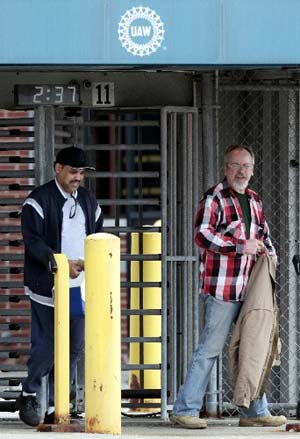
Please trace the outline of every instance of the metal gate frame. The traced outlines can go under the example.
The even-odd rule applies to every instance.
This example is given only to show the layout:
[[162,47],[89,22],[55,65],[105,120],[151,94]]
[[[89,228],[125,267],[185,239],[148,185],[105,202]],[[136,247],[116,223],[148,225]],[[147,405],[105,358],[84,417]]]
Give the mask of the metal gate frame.
[[[269,405],[272,410],[288,415],[295,413],[300,387],[299,378],[299,362],[300,356],[299,347],[299,294],[300,288],[299,279],[292,264],[293,255],[299,253],[299,224],[300,174],[299,170],[300,156],[299,137],[300,91],[299,84],[282,78],[276,80],[276,70],[273,79],[271,74],[264,79],[264,73],[240,72],[237,78],[216,73],[215,79],[216,115],[220,154],[230,142],[254,144],[256,155],[255,177],[251,185],[262,197],[272,237],[278,252],[279,264],[277,272],[278,288],[278,298],[281,311],[280,328],[282,343],[281,364],[273,369],[268,385]],[[236,409],[231,402],[231,390],[227,380],[226,371],[223,366],[221,389],[224,397],[221,410],[230,414]]]
[[[198,342],[199,328],[198,281],[198,254],[193,242],[193,221],[199,197],[200,163],[198,137],[198,107],[166,107],[155,111],[160,111],[160,122],[155,126],[160,126],[160,145],[143,145],[144,150],[156,150],[161,152],[161,193],[160,197],[162,220],[162,227],[155,226],[150,230],[162,232],[162,332],[161,337],[154,340],[141,336],[137,338],[126,337],[124,341],[128,343],[156,341],[161,342],[162,356],[162,364],[144,365],[123,365],[123,370],[131,370],[137,366],[142,370],[160,368],[162,380],[161,387],[161,416],[166,420],[169,404],[173,403],[179,384],[186,372],[188,360]],[[35,184],[39,186],[53,177],[52,164],[54,160],[55,147],[68,146],[63,141],[60,145],[56,139],[72,139],[64,129],[67,125],[73,127],[77,123],[55,119],[54,107],[38,107],[35,111],[34,129],[35,133]],[[153,126],[152,121],[138,121],[125,119],[120,121],[114,120],[110,121],[88,122],[85,126],[111,126],[118,127]],[[119,223],[114,227],[109,227],[106,231],[117,233],[144,232],[142,227],[123,226]],[[161,255],[137,255],[123,254],[123,261],[138,260],[158,260]],[[118,139],[111,147],[114,151],[138,149],[138,143],[128,147]],[[158,310],[123,310],[123,316],[150,314],[157,314]],[[114,177],[131,176],[131,171],[125,172],[117,167]],[[134,174],[140,178],[157,173],[140,170]],[[112,176],[113,172],[99,172],[95,175],[103,178]],[[146,205],[146,200],[132,200],[133,205]],[[142,281],[134,284],[140,288],[147,287],[149,283]],[[46,389],[45,384],[42,390],[42,405],[45,405]],[[107,150],[109,145],[96,145],[97,150]],[[123,287],[129,288],[134,285],[129,281],[123,281]],[[90,154],[93,150],[94,145],[85,145]],[[128,135],[128,144],[134,143],[132,136]],[[115,199],[116,205],[120,205],[121,199]],[[135,113],[140,109],[134,108]],[[140,404],[144,407],[148,404]]]
[[[258,92],[262,93],[264,138],[273,133],[268,121],[271,120],[272,101],[270,93],[276,93],[279,126],[275,145],[271,144],[271,150],[260,148],[261,176],[257,181],[262,187],[264,203],[271,206],[273,198],[272,169],[267,161],[277,154],[280,166],[286,166],[281,183],[282,199],[288,199],[294,213],[286,217],[286,212],[293,212],[289,207],[278,215],[273,207],[267,207],[275,217],[274,223],[277,228],[275,239],[284,250],[284,258],[299,252],[299,213],[297,209],[299,202],[299,168],[300,158],[299,137],[300,113],[299,84],[283,84],[278,81],[238,83],[235,78],[223,81],[217,71],[216,75],[205,73],[197,79],[201,92],[201,98],[195,107],[164,107],[155,109],[160,115],[160,121],[154,122],[160,130],[160,145],[143,145],[149,149],[154,148],[161,153],[161,165],[160,169],[162,226],[152,230],[162,232],[162,364],[154,367],[162,367],[161,416],[166,419],[168,410],[174,401],[179,386],[185,375],[188,361],[198,342],[201,319],[201,308],[198,302],[198,253],[193,241],[193,223],[198,200],[203,190],[203,183],[210,184],[215,177],[215,170],[219,156],[230,139],[223,133],[221,117],[224,111],[220,97],[223,92]],[[300,282],[290,261],[286,259],[287,271],[283,265],[280,272],[280,288],[286,293],[282,297],[281,306],[285,316],[282,328],[286,341],[283,354],[281,371],[276,380],[284,384],[281,398],[274,383],[274,400],[270,406],[275,409],[294,410],[299,390],[299,356],[298,343],[300,334],[299,323],[299,296]],[[35,109],[35,124],[36,184],[40,184],[52,177],[52,168],[43,164],[53,162],[55,133],[61,135],[62,120],[57,126],[51,107]],[[214,378],[218,383],[212,390],[220,394],[219,403],[221,412],[228,406],[226,376],[219,371]],[[90,122],[89,126],[133,127],[138,124],[129,117],[125,120]],[[116,228],[111,227],[108,231],[119,233],[135,231],[133,227],[123,227]],[[113,146],[115,152],[128,149],[117,137]],[[234,132],[231,126],[228,131],[232,137],[236,135],[235,141],[242,141],[244,133]],[[126,174],[118,168],[116,173],[120,178],[130,174],[130,169]],[[146,204],[145,199],[131,201],[142,206]],[[126,262],[134,259],[128,253],[122,256]],[[107,150],[110,145],[97,145],[98,150]],[[135,141],[128,131],[128,145]],[[154,126],[150,123],[139,121],[141,126]],[[87,150],[92,153],[94,145],[87,145]],[[130,310],[124,310],[123,316],[130,316]],[[143,170],[134,174],[142,178]],[[125,288],[130,288],[130,282],[124,282]],[[66,125],[73,126],[74,122],[66,121]],[[145,109],[135,108],[132,113]],[[139,148],[136,143],[129,148]],[[145,260],[145,256],[140,255],[139,260]],[[108,179],[113,171],[105,174]],[[159,199],[154,199],[152,203],[159,203]],[[115,200],[116,206],[123,200]],[[220,358],[219,368],[223,365]],[[226,397],[222,400],[222,391]],[[142,234],[142,227],[137,231]],[[51,176],[45,174],[46,169]],[[141,282],[140,287],[146,286]]]
[[198,107],[164,107],[161,111],[161,194],[162,216],[162,343],[162,380],[161,413],[163,419],[167,419],[168,403],[173,404],[179,384],[186,373],[188,360],[198,343],[199,331],[198,265],[198,252],[195,247],[193,237],[194,233],[193,223],[199,196],[199,175],[200,171],[198,135]]

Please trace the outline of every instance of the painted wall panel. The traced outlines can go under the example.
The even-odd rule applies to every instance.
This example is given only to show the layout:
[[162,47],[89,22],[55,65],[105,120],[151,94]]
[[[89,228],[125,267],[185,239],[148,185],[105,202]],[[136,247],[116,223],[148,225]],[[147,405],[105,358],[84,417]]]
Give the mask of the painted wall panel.
[[224,1],[223,11],[224,15],[223,24],[224,47],[223,62],[227,61],[233,64],[243,62],[254,64],[259,63],[267,64],[300,63],[300,50],[299,46],[300,28],[299,24],[300,16],[300,0],[266,0],[256,1],[232,0],[228,2]]

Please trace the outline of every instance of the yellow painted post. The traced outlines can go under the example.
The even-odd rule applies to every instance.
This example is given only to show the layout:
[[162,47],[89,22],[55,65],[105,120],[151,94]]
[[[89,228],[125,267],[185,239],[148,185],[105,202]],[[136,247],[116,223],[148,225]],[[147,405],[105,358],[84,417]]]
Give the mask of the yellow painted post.
[[[142,235],[142,254],[161,254],[161,233],[157,232],[144,232]],[[148,287],[143,289],[143,309],[161,309],[161,287]],[[161,282],[161,261],[144,261],[142,265],[143,281],[148,282]],[[148,337],[161,337],[161,316],[143,316],[143,336]],[[144,343],[143,352],[144,359],[143,364],[161,364],[161,343]],[[144,370],[144,389],[161,389],[161,374],[160,370]],[[141,361],[139,353],[139,343],[130,343],[130,364],[139,364]],[[130,316],[130,337],[140,337],[139,316]],[[140,309],[139,288],[131,288],[131,301],[130,305],[131,309]],[[140,371],[130,371],[130,388],[140,388]],[[139,262],[134,260],[131,264],[131,281],[140,281],[139,270]],[[132,254],[139,254],[138,233],[132,233],[131,238],[131,250]],[[160,402],[160,400],[146,400],[144,402]],[[142,411],[153,411],[152,408],[143,408]]]
[[[129,348],[129,364],[140,364],[140,353],[139,351],[140,347],[140,343],[130,343]],[[130,337],[140,337],[140,326],[139,328],[140,316],[130,316]],[[140,305],[139,288],[131,288],[130,293],[130,309],[140,309]],[[130,388],[135,389],[141,388],[140,379],[140,370],[131,370],[129,374]],[[130,269],[131,281],[134,282],[138,282],[140,277],[139,275],[140,267],[141,262],[137,261],[132,261]],[[131,254],[139,254],[139,233],[131,233]]]
[[[161,233],[157,232],[145,232],[143,235],[143,254],[161,254]],[[161,309],[161,287],[145,287],[143,295],[143,302],[144,309]],[[144,282],[161,282],[161,261],[143,261],[143,272]],[[144,337],[161,337],[161,315],[151,315],[149,316],[144,316]],[[144,343],[144,364],[161,364],[161,343],[156,342]],[[146,370],[144,373],[144,389],[161,389],[161,370]],[[156,400],[151,399],[144,402],[160,402],[160,399]]]
[[70,373],[69,368],[69,330],[70,326],[69,319],[69,266],[67,258],[64,254],[56,254],[54,255],[58,269],[54,276],[54,315],[55,329],[54,352],[54,370],[55,404],[55,423],[60,424],[69,424],[69,377]]
[[97,233],[88,236],[85,241],[86,302],[85,333],[85,401],[86,418],[85,427],[86,432],[91,433],[121,434],[121,345],[120,312],[120,239],[112,234],[104,233]]

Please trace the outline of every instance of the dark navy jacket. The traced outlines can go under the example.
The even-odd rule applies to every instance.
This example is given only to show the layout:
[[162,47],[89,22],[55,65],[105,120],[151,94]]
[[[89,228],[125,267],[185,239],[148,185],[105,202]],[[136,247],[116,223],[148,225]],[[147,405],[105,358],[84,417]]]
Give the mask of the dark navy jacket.
[[[63,214],[62,209],[66,200],[58,188],[55,179],[33,190],[25,201],[23,206],[21,220],[23,237],[25,248],[24,273],[24,285],[27,292],[32,293],[33,299],[50,305],[52,301],[52,291],[54,283],[54,277],[50,270],[49,261],[53,253],[61,253],[61,238]],[[83,187],[79,187],[77,193],[77,199],[84,213],[86,220],[86,235],[102,231],[103,215],[95,197],[92,193]]]

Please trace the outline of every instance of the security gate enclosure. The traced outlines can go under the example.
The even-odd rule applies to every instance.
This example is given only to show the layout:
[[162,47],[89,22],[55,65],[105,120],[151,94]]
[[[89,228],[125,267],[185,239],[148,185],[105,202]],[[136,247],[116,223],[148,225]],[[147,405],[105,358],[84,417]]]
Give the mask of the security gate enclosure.
[[[96,108],[88,104],[89,88],[82,90],[82,104],[71,106],[25,106],[18,108],[12,105],[10,96],[17,74],[9,73],[1,94],[3,106],[9,108],[0,112],[0,313],[0,410],[13,410],[21,379],[26,373],[26,361],[29,350],[29,303],[23,292],[22,267],[23,249],[20,231],[20,211],[23,200],[33,187],[53,177],[52,165],[56,151],[74,143],[86,151],[97,170],[86,174],[85,185],[95,192],[106,219],[104,230],[121,236],[122,282],[122,368],[125,379],[122,391],[124,409],[153,410],[165,419],[175,400],[179,385],[183,382],[192,352],[196,348],[203,323],[203,311],[198,294],[198,251],[193,241],[193,226],[197,203],[203,192],[223,178],[223,152],[229,144],[245,143],[253,146],[256,155],[254,175],[251,185],[262,197],[271,233],[278,255],[277,291],[280,310],[281,362],[273,368],[267,391],[271,411],[294,415],[299,395],[299,279],[292,264],[292,257],[299,252],[299,83],[292,71],[254,69],[177,72],[106,72],[40,73],[40,83],[68,83],[72,80],[83,86],[83,81],[98,82],[116,82],[115,89],[122,89],[118,106]],[[213,372],[205,401],[205,413],[215,415],[232,415],[237,412],[231,401],[231,390],[228,380],[226,349]],[[136,233],[141,237],[145,230],[162,234],[162,252],[152,255],[131,253],[131,234]],[[136,287],[142,295],[148,287],[161,288],[162,309],[130,309],[131,290]],[[130,364],[129,345],[139,343],[141,353],[145,343],[158,343],[161,347],[161,362]],[[161,261],[161,282],[145,282],[142,275],[137,282],[131,279],[131,263],[136,260],[142,265],[145,260]],[[130,318],[137,315],[142,329],[144,316],[161,315],[161,335],[153,338],[144,336],[142,330],[137,338],[130,335]],[[141,376],[148,369],[161,371],[161,388],[129,388],[128,374],[133,370],[139,370]],[[78,407],[83,408],[83,372],[80,368],[78,375]],[[37,72],[19,74],[19,83],[36,83]]]

